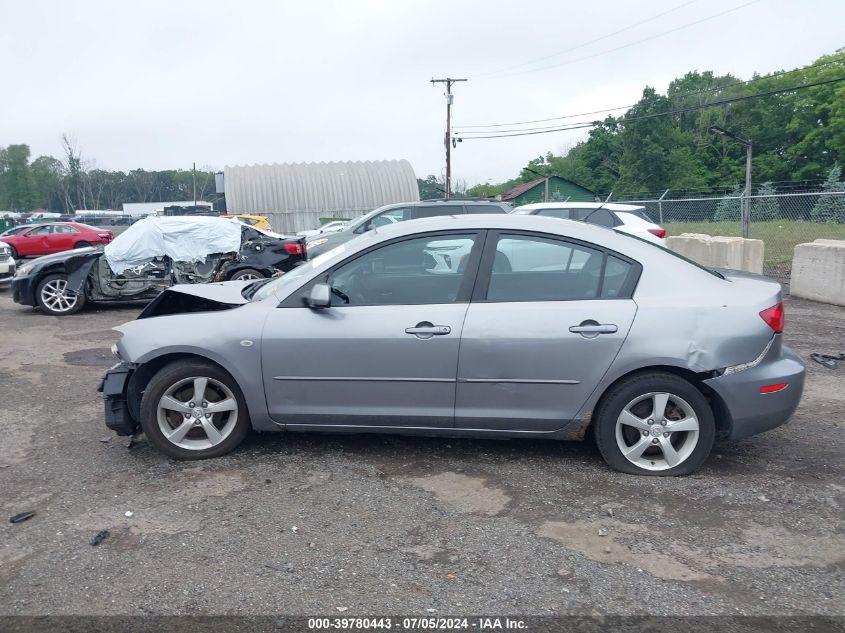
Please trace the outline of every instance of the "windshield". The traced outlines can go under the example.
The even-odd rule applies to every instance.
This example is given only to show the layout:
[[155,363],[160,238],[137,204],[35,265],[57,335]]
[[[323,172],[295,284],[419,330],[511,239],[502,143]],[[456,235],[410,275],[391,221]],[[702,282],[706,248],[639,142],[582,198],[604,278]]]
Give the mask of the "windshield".
[[265,283],[258,288],[251,297],[250,301],[260,301],[274,295],[280,297],[288,292],[291,288],[295,287],[313,271],[326,267],[337,259],[360,239],[360,237],[344,243],[314,258],[284,274]]

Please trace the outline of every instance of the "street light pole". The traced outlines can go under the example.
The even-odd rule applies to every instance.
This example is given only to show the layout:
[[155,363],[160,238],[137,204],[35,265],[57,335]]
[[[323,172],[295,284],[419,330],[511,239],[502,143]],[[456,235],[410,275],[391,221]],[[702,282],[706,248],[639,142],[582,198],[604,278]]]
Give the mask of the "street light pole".
[[751,206],[752,180],[752,143],[750,141],[745,145],[746,149],[746,172],[745,193],[742,223],[742,230],[743,238],[749,238],[749,230]]
[[746,137],[729,131],[717,126],[710,126],[710,132],[729,138],[742,145],[746,148],[746,178],[742,210],[742,236],[747,239],[749,236],[749,230],[751,206],[752,180],[752,140]]

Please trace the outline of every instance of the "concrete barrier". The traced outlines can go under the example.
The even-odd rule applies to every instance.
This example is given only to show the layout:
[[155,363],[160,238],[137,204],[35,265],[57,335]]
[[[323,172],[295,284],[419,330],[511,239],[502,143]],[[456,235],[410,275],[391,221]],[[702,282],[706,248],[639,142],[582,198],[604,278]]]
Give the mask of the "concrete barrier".
[[678,236],[671,236],[667,238],[667,245],[669,249],[707,267],[726,268],[762,274],[763,270],[764,243],[760,240],[737,237],[713,236],[703,234],[685,233]]
[[845,240],[818,239],[811,243],[799,244],[795,246],[791,274],[790,291],[791,295],[836,305],[845,306]]

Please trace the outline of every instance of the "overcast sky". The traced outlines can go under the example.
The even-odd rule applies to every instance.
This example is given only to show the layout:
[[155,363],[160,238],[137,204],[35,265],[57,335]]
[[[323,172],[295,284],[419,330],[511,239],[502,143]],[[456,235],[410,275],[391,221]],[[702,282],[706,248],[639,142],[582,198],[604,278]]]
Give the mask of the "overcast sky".
[[[241,1],[69,1],[0,0],[0,145],[27,142],[35,155],[61,155],[60,137],[64,132],[75,138],[87,159],[106,169],[159,169],[258,163],[408,158],[418,176],[444,173],[445,104],[442,87],[431,87],[431,77],[467,77],[470,81],[455,86],[454,124],[485,124],[546,118],[635,103],[646,84],[664,91],[670,80],[696,68],[743,77],[800,66],[845,45],[845,3],[840,0],[763,0],[685,28],[680,27],[747,4],[749,0],[472,1],[446,0]],[[528,160],[550,151],[563,152],[586,134],[582,131],[461,143],[453,154],[454,176],[471,184],[512,178]]]

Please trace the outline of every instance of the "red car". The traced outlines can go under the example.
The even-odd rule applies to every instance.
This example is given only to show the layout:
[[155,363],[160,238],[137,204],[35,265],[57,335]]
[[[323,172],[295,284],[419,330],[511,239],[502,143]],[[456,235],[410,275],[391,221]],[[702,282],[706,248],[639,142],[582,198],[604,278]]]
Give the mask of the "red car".
[[41,256],[77,248],[82,248],[100,244],[107,244],[113,239],[114,235],[112,231],[74,222],[52,222],[33,226],[11,236],[5,236],[1,239],[12,248],[12,257]]

